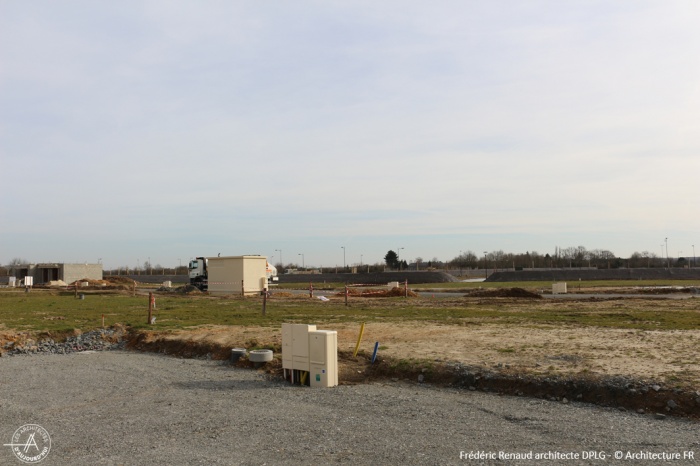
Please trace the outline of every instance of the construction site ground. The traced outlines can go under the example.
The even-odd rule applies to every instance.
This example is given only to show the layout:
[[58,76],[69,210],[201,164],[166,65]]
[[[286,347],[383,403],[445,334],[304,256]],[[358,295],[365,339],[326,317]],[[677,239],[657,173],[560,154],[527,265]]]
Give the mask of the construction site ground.
[[[366,324],[358,355],[353,355],[362,322],[342,320],[331,314],[317,324],[319,329],[337,330],[338,334],[340,377],[341,384],[354,384],[380,379],[403,380],[463,387],[469,389],[562,400],[576,400],[623,407],[641,412],[659,412],[695,417],[700,414],[700,315],[699,300],[691,294],[672,302],[651,296],[647,299],[536,300],[537,295],[514,288],[510,296],[502,291],[467,295],[456,293],[454,298],[432,299],[429,293],[417,293],[409,298],[372,299],[355,290],[349,297],[349,308],[405,308],[408,302],[423,313],[421,318],[390,319],[374,318]],[[214,359],[228,359],[231,348],[272,348],[278,356],[265,370],[281,377],[281,332],[277,325],[207,325],[176,330],[122,328],[130,349],[163,353],[184,357],[208,357]],[[527,322],[478,316],[466,318],[425,318],[425,312],[465,305],[465,300],[470,306],[501,309],[514,316],[527,310],[536,301],[538,308],[580,312],[601,315],[612,314],[624,316],[632,310],[662,312],[690,311],[691,321],[674,330],[649,327],[622,328],[566,322]],[[0,348],[30,337],[25,333],[3,327],[0,322]],[[271,297],[270,306],[282,301],[302,303],[311,298],[281,291]],[[369,360],[378,341],[378,357],[374,364]],[[337,302],[345,298],[342,293],[331,298]]]

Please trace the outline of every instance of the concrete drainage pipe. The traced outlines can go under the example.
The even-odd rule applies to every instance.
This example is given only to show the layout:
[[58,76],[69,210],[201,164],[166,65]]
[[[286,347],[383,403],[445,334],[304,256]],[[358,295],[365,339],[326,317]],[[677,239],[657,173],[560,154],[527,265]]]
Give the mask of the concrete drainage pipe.
[[273,357],[273,350],[250,350],[248,357],[251,362],[258,363],[263,363],[267,362],[272,361]]
[[247,352],[245,348],[234,348],[231,351],[230,363],[236,363],[240,358],[245,356]]

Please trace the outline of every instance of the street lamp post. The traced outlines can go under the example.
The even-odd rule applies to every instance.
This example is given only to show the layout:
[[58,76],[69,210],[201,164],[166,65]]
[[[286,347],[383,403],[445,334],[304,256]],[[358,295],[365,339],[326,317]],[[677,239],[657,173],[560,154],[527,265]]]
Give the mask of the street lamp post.
[[695,248],[694,250],[695,246],[693,245],[692,244],[693,252],[693,268],[695,268],[696,257],[695,254]]
[[487,259],[487,251],[484,251],[484,258],[485,274],[485,278],[488,278],[488,274]]
[[668,239],[666,236],[665,241],[665,245],[667,261],[667,268],[671,269],[670,268],[670,259],[668,253]]
[[297,254],[300,255],[302,258],[302,269],[305,270],[305,267],[304,254],[302,253]]
[[341,246],[341,247],[343,250],[343,270],[345,273],[346,263],[346,250],[345,246]]
[[283,265],[282,258],[282,250],[280,249],[275,249],[276,252],[279,252],[280,261],[280,265],[283,267],[284,263]]
[[405,249],[404,247],[401,247],[397,248],[397,260],[399,264],[399,269],[401,272],[402,268],[402,265],[400,259],[400,250]]

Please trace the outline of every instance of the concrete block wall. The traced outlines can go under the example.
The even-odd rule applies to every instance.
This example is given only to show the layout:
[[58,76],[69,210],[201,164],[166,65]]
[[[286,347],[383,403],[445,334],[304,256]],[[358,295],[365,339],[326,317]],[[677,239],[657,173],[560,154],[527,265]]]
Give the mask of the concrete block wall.
[[67,283],[71,283],[77,280],[83,279],[102,280],[103,278],[103,269],[102,264],[62,264],[63,271],[62,276],[63,276],[62,280]]

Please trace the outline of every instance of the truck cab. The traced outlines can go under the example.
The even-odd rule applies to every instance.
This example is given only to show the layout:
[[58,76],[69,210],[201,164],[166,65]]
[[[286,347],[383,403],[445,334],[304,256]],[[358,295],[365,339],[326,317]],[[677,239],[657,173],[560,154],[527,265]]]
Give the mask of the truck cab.
[[190,261],[188,267],[189,280],[190,284],[196,287],[202,291],[206,291],[208,287],[207,284],[208,277],[207,268],[208,262],[206,258],[202,257],[198,257],[195,259]]

